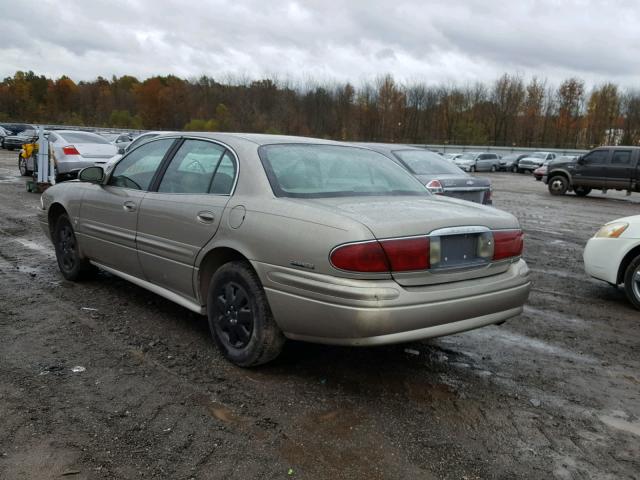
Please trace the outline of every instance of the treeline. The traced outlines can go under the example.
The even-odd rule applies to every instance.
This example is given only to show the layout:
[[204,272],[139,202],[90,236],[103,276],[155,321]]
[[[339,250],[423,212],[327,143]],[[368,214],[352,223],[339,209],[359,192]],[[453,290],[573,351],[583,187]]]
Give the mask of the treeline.
[[359,86],[345,83],[295,85],[291,83],[271,80],[246,81],[232,80],[221,82],[206,76],[196,79],[183,79],[173,76],[158,76],[141,81],[131,76],[76,82],[67,77],[52,79],[30,72],[18,72],[0,82],[0,121],[16,121],[140,129],[229,131],[278,133],[349,140],[419,143],[438,143],[573,148],[587,148],[603,144],[640,144],[640,91],[622,90],[612,82],[587,89],[582,79],[570,78],[556,86],[537,78],[526,81],[518,75],[505,74],[490,84],[452,85],[403,84],[388,75]]

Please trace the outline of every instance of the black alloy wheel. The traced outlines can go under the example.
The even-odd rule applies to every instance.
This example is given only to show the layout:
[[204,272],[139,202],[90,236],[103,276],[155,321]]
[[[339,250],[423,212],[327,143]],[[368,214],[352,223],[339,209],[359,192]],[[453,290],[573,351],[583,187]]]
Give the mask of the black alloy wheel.
[[253,318],[254,314],[252,307],[249,302],[248,293],[242,286],[234,282],[229,282],[216,292],[215,298],[218,315],[216,326],[219,335],[222,339],[230,348],[241,349],[247,346],[253,332],[254,326]]
[[266,363],[277,357],[284,346],[285,338],[274,319],[259,277],[248,262],[238,260],[224,264],[215,272],[210,282],[207,298],[207,312],[210,330],[215,343],[226,358],[240,367],[250,367]]
[[60,270],[65,279],[75,281],[80,279],[89,273],[95,271],[95,268],[90,264],[88,260],[80,256],[78,243],[71,223],[67,214],[62,214],[56,222],[53,237],[57,262]]

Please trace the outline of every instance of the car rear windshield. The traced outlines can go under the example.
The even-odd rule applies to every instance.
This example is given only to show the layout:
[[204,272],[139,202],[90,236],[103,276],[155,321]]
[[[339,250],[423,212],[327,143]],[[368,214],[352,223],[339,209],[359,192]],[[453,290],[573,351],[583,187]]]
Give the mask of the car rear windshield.
[[66,141],[70,143],[76,143],[80,144],[84,143],[105,144],[109,143],[106,139],[96,134],[86,132],[55,132],[60,136]]
[[462,175],[462,170],[450,163],[438,155],[427,151],[413,150],[402,150],[393,152],[409,169],[413,173],[417,175]]
[[262,146],[258,151],[274,193],[278,196],[304,198],[321,198],[343,196],[351,196],[382,195],[386,196],[403,195],[430,195],[424,186],[401,167],[391,160],[378,153],[362,148],[332,145],[306,144],[279,144]]

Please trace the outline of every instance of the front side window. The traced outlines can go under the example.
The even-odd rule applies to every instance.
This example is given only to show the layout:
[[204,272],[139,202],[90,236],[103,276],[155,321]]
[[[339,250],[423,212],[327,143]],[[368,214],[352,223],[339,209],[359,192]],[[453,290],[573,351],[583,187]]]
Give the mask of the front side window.
[[319,198],[343,196],[390,195],[430,195],[425,187],[404,169],[393,161],[376,152],[361,148],[332,145],[310,144],[280,144],[262,146],[258,151],[275,196],[306,198]]
[[197,140],[186,140],[177,151],[166,171],[159,186],[158,191],[168,193],[202,194],[209,193],[213,178],[225,152],[225,148],[215,143]]
[[629,165],[631,162],[631,151],[627,150],[615,150],[611,162],[611,163],[617,165]]
[[609,152],[606,150],[597,150],[586,154],[583,158],[583,163],[587,165],[595,165],[606,164]]
[[116,165],[112,174],[109,179],[108,184],[114,186],[140,190],[148,190],[157,169],[168,150],[174,142],[174,139],[160,139],[141,146],[126,156]]

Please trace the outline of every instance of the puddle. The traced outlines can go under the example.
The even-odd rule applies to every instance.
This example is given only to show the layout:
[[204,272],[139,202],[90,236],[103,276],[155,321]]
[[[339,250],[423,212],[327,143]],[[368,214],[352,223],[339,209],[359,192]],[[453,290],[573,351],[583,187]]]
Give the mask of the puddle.
[[33,267],[21,265],[17,267],[17,271],[24,273],[35,275],[41,271],[41,268],[37,267]]
[[483,337],[493,342],[497,340],[507,345],[517,347],[518,349],[525,348],[558,357],[569,359],[575,361],[587,363],[599,363],[596,359],[587,355],[577,353],[567,349],[549,344],[543,341],[529,337],[525,335],[515,333],[502,330],[484,328],[475,331],[471,333]]
[[622,416],[627,417],[627,415],[623,412],[615,412],[611,415],[602,415],[597,418],[601,421],[608,426],[640,437],[640,422],[632,422],[627,420]]

